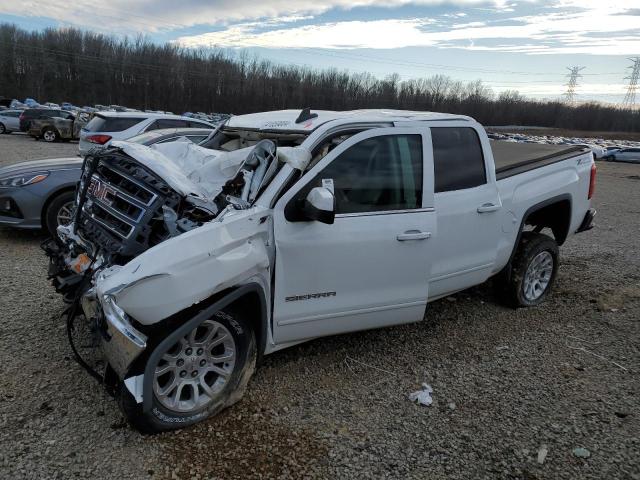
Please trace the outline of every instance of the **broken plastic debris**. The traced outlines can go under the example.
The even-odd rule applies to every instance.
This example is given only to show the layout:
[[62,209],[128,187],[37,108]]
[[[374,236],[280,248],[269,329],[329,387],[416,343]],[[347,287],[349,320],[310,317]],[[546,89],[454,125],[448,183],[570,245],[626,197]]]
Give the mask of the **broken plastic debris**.
[[589,451],[585,448],[581,447],[576,447],[573,451],[574,456],[581,458],[589,458],[591,455]]
[[548,449],[547,445],[543,445],[539,448],[537,456],[537,463],[539,464],[543,464],[545,460],[548,453]]
[[426,406],[430,406],[433,401],[431,394],[433,390],[431,386],[425,383],[422,384],[423,389],[409,394],[409,400],[418,404]]

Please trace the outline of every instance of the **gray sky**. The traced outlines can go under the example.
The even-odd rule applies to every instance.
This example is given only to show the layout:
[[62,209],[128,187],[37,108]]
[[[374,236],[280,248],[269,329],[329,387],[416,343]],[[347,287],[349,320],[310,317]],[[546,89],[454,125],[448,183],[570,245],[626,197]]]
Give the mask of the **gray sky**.
[[334,67],[355,72],[368,71],[381,78],[396,71],[404,80],[441,73],[463,81],[482,79],[497,92],[510,89],[538,98],[557,98],[565,91],[567,66],[584,65],[578,89],[578,99],[617,102],[624,96],[631,62],[627,57],[640,55],[640,0],[556,0],[536,1],[420,0],[286,0],[216,0],[212,1],[192,0],[111,0],[106,6],[104,0],[78,0],[73,2],[53,0],[0,0],[0,21],[15,23],[24,28],[37,29],[49,26],[73,26],[118,35],[136,35],[142,33],[157,42],[173,41],[189,47],[224,48],[236,52],[247,49],[250,54],[280,62],[319,68]]

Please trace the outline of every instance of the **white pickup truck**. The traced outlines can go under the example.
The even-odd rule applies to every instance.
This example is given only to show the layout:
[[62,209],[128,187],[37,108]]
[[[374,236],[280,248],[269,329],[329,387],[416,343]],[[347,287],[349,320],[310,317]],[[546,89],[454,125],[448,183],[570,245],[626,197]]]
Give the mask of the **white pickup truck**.
[[261,356],[312,338],[423,320],[429,302],[492,279],[512,306],[536,306],[549,292],[558,269],[558,248],[571,234],[590,229],[595,211],[589,207],[595,181],[595,165],[590,150],[580,147],[490,142],[482,126],[467,116],[434,113],[380,110],[341,112],[304,110],[260,113],[233,117],[199,146],[186,141],[148,147],[115,141],[111,149],[86,158],[77,192],[75,222],[58,230],[59,237],[44,246],[51,259],[50,279],[71,304],[68,319],[70,332],[77,317],[93,326],[108,364],[101,380],[116,392],[127,418],[138,429],[150,432],[180,428],[211,416],[240,399]]

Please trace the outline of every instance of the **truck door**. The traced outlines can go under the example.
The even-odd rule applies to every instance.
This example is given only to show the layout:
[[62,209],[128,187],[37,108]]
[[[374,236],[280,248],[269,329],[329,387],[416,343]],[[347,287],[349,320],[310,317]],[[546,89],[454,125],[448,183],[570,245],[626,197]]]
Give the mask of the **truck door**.
[[431,125],[434,165],[434,204],[438,221],[438,237],[433,241],[434,256],[430,279],[430,297],[439,297],[484,282],[493,273],[502,231],[502,206],[496,182],[490,147],[485,135],[468,124],[441,123],[442,127]]
[[[433,237],[437,236],[433,201],[433,187],[429,130],[425,128],[376,128],[355,135],[342,143],[311,168],[276,204],[274,214],[276,257],[274,299],[274,340],[279,343],[421,320],[425,313]],[[333,224],[305,221],[293,221],[289,212],[313,187],[332,184],[336,200],[336,218]]]

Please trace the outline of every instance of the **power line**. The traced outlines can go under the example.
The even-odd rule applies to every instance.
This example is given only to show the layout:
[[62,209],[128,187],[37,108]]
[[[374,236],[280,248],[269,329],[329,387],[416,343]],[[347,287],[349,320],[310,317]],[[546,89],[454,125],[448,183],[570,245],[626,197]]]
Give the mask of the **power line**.
[[626,94],[622,103],[624,107],[631,108],[635,107],[636,99],[636,92],[639,88],[638,83],[640,79],[640,57],[633,57],[629,58],[634,64],[628,67],[632,69],[631,75],[624,78],[629,80],[629,85],[628,85]]
[[582,77],[582,76],[579,72],[587,67],[574,66],[566,68],[571,72],[566,76],[569,77],[569,81],[567,85],[567,90],[564,95],[567,103],[570,104],[575,104],[575,92],[577,87],[578,79]]

